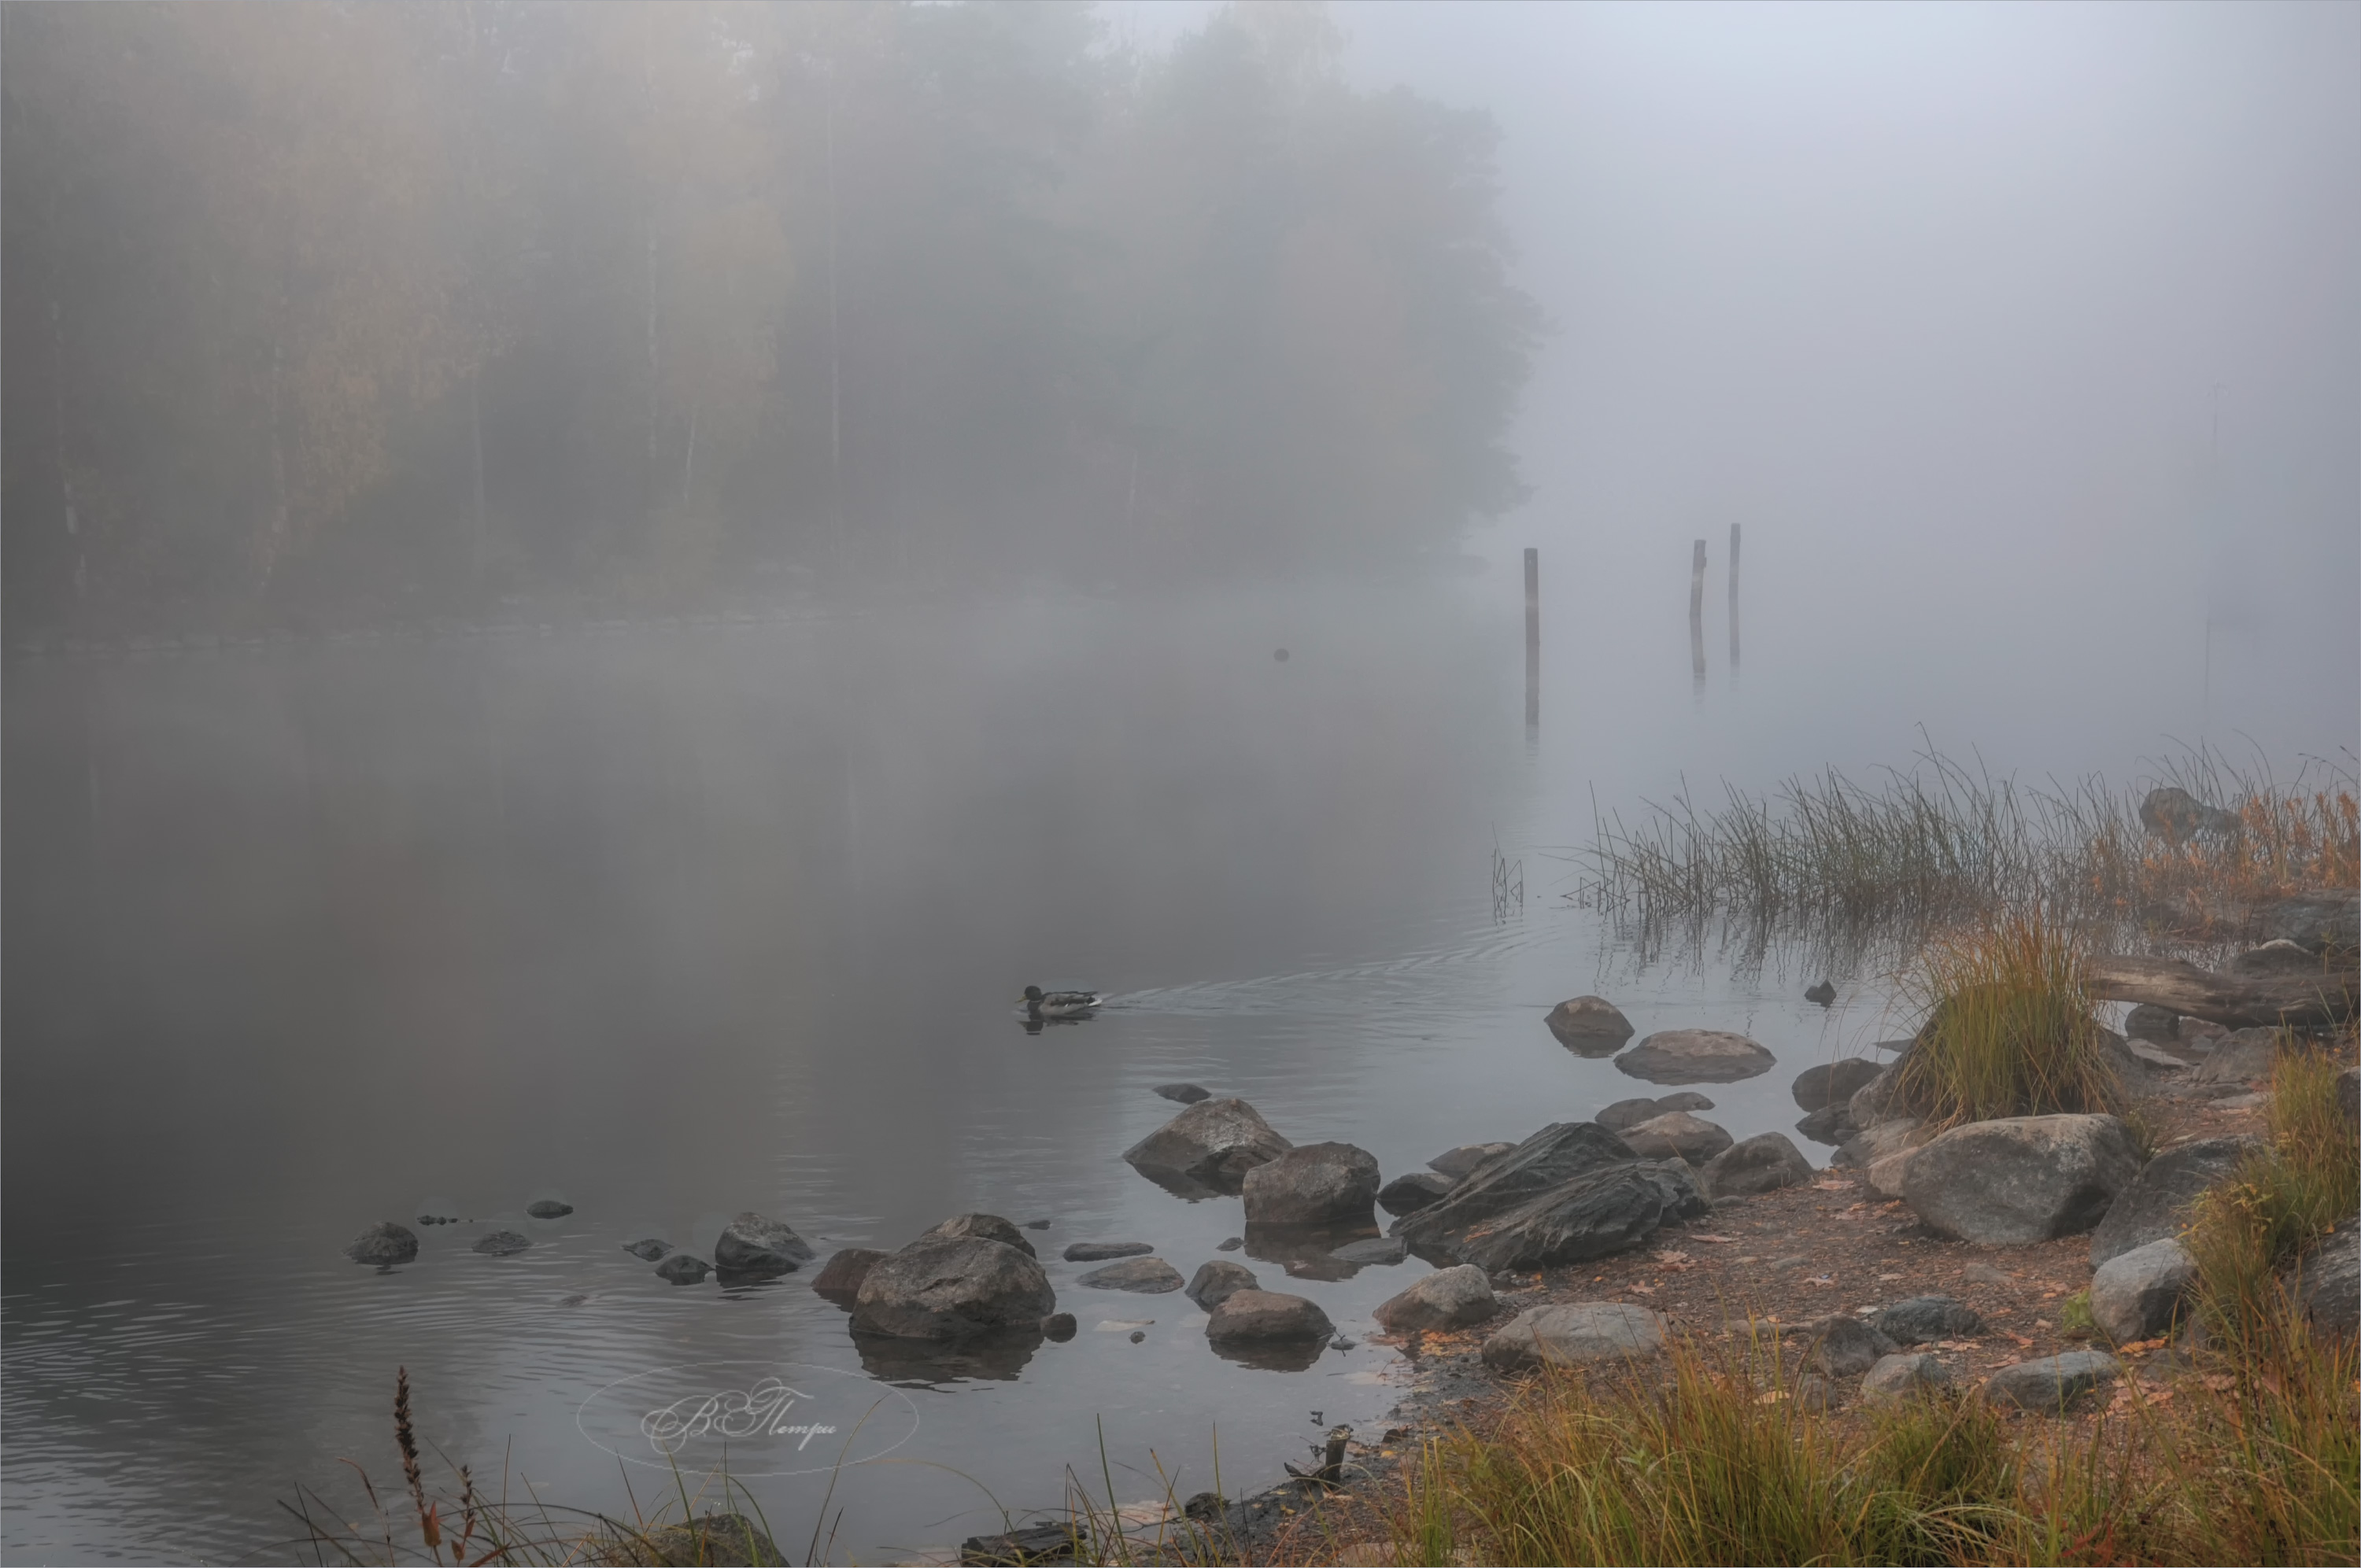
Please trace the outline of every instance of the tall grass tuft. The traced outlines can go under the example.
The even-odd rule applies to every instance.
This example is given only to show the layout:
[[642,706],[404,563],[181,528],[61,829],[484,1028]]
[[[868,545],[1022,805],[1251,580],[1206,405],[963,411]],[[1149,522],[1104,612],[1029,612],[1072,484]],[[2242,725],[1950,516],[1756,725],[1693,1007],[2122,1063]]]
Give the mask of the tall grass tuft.
[[1928,1019],[1896,1070],[1892,1102],[1938,1125],[2000,1117],[2071,1113],[2121,1113],[2129,1103],[2124,1083],[2108,1058],[2109,1038],[2094,1014],[2076,940],[2065,928],[2038,913],[2001,916],[1968,932],[1936,938],[1923,953],[1911,990]]

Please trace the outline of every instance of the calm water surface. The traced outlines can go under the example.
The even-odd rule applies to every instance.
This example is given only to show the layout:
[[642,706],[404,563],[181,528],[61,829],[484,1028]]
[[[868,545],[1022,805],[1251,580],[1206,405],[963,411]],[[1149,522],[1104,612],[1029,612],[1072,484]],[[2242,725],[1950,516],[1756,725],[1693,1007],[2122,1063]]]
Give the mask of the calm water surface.
[[[1380,1422],[1398,1361],[1365,1339],[1371,1310],[1425,1265],[1291,1282],[1362,1343],[1289,1373],[1216,1357],[1185,1298],[1086,1290],[1055,1253],[1074,1239],[1145,1239],[1185,1275],[1243,1227],[1236,1200],[1182,1202],[1132,1173],[1118,1154],[1174,1112],[1151,1086],[1180,1079],[1249,1098],[1287,1137],[1361,1144],[1391,1177],[1460,1142],[1517,1138],[1646,1087],[1556,1047],[1539,1016],[1562,997],[1602,990],[1639,1025],[1743,1029],[1780,1055],[1773,1075],[1707,1091],[1736,1135],[1791,1125],[1793,1071],[1895,1031],[1877,985],[1855,985],[1832,1014],[1800,1001],[1804,973],[1642,964],[1564,895],[1594,806],[1722,772],[1754,782],[1824,761],[1906,760],[1920,717],[1884,667],[1861,681],[1892,700],[1830,703],[1807,669],[1693,698],[1677,621],[1645,646],[1594,644],[1580,674],[1555,664],[1544,741],[1523,732],[1513,598],[1486,579],[1444,587],[886,609],[787,624],[646,628],[9,665],[6,680],[5,1487],[0,1543],[11,1562],[291,1558],[275,1500],[307,1484],[362,1519],[346,1457],[395,1479],[389,1406],[396,1366],[410,1370],[423,1434],[441,1453],[554,1499],[618,1510],[624,1481],[581,1408],[615,1380],[690,1365],[796,1365],[817,1407],[895,1425],[893,1453],[837,1477],[827,1512],[836,1559],[909,1557],[1058,1499],[1068,1465],[1124,1498],[1265,1485],[1334,1421]],[[972,1208],[1053,1224],[1036,1235],[1079,1337],[982,1367],[868,1359],[803,1275],[760,1287],[669,1287],[620,1245],[654,1234],[708,1257],[720,1224],[744,1208],[783,1218],[819,1246],[892,1246]],[[1028,1036],[1009,1004],[1026,982],[1098,985],[1114,998],[1097,1020]],[[339,1256],[368,1222],[434,1212],[477,1223],[423,1229],[415,1264],[379,1273]],[[764,1474],[748,1483],[776,1532],[802,1552],[830,1477]],[[1527,900],[1499,908],[1488,881],[1495,845],[1523,866]],[[533,1237],[520,1257],[468,1250],[496,1224]],[[523,1216],[544,1195],[576,1206],[559,1222]],[[2108,762],[2058,744],[2038,764]]]

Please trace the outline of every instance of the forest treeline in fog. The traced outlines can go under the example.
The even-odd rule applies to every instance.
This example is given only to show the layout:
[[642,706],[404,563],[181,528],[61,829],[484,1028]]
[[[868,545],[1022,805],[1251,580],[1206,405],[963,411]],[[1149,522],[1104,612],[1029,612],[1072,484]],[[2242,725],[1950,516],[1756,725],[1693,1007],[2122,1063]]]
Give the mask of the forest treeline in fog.
[[1463,529],[1523,497],[1505,437],[1542,321],[1509,278],[1487,116],[1339,80],[1335,30],[1316,5],[1241,5],[1159,50],[1125,49],[1082,4],[302,3],[6,6],[0,17],[5,117],[5,584],[12,629],[304,627],[493,614],[519,598],[634,611],[830,585],[1172,581],[1447,556]]

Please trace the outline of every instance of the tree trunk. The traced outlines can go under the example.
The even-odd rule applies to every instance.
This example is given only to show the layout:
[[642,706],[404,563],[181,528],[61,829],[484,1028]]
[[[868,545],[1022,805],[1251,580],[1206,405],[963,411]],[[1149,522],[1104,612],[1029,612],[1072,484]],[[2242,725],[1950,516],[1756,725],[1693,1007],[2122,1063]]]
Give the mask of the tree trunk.
[[2095,999],[2151,1004],[2233,1028],[2339,1023],[2353,1016],[2361,977],[2350,962],[2314,972],[2236,976],[2204,970],[2180,959],[2107,955],[2091,960],[2089,992]]
[[484,453],[479,400],[480,364],[470,371],[470,411],[472,443],[474,522],[474,575],[480,582],[488,549],[488,531],[484,466]]

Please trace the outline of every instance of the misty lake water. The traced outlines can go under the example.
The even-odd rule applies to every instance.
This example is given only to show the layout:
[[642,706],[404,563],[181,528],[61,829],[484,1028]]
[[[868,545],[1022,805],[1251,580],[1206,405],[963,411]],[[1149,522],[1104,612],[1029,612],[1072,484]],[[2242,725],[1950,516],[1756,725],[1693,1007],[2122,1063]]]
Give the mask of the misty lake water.
[[[1650,962],[1567,898],[1594,811],[1726,777],[1759,787],[1796,768],[1908,762],[1921,723],[2009,768],[2127,771],[2184,703],[2090,700],[2155,685],[2090,663],[2087,622],[1949,683],[1944,649],[1853,659],[1766,614],[1744,678],[1692,694],[1679,609],[1641,635],[1577,626],[1552,645],[1540,737],[1524,730],[1515,589],[1498,574],[1427,586],[921,605],[751,624],[675,624],[10,663],[5,691],[5,1552],[12,1561],[283,1560],[299,1482],[365,1519],[346,1457],[396,1480],[389,1409],[396,1365],[409,1368],[423,1436],[442,1454],[554,1501],[620,1510],[623,1481],[585,1405],[616,1382],[682,1367],[797,1366],[815,1407],[895,1424],[893,1451],[833,1480],[834,1558],[908,1557],[1058,1501],[1067,1466],[1125,1500],[1267,1486],[1332,1423],[1382,1424],[1401,1364],[1368,1337],[1371,1310],[1426,1265],[1288,1282],[1281,1263],[1246,1258],[1269,1286],[1310,1295],[1357,1344],[1287,1373],[1217,1357],[1186,1299],[1086,1289],[1056,1254],[1073,1240],[1142,1239],[1185,1275],[1243,1228],[1236,1199],[1183,1202],[1130,1171],[1119,1153],[1175,1112],[1152,1086],[1181,1079],[1248,1098],[1285,1136],[1366,1146],[1390,1178],[1461,1142],[1517,1138],[1648,1088],[1555,1045],[1540,1020],[1556,1000],[1598,991],[1639,1026],[1741,1029],[1779,1055],[1772,1074],[1705,1090],[1735,1135],[1793,1125],[1793,1074],[1901,1029],[1877,976],[1853,977],[1832,1012],[1804,1003],[1795,963]],[[803,1273],[761,1286],[672,1288],[621,1244],[653,1234],[707,1257],[723,1223],[748,1208],[785,1220],[819,1247],[892,1246],[964,1210],[1053,1222],[1034,1236],[1081,1334],[1014,1365],[966,1369],[869,1357]],[[766,1472],[747,1482],[782,1541],[802,1553],[831,1478]],[[423,1229],[415,1264],[379,1273],[339,1255],[368,1222],[431,1212],[476,1223]],[[1111,1000],[1095,1020],[1027,1035],[1011,1003],[1025,983],[1099,986]],[[1523,903],[1495,904],[1494,846],[1523,867]],[[534,1240],[511,1258],[469,1250],[496,1224]],[[574,1205],[560,1221],[524,1216],[542,1196]]]

